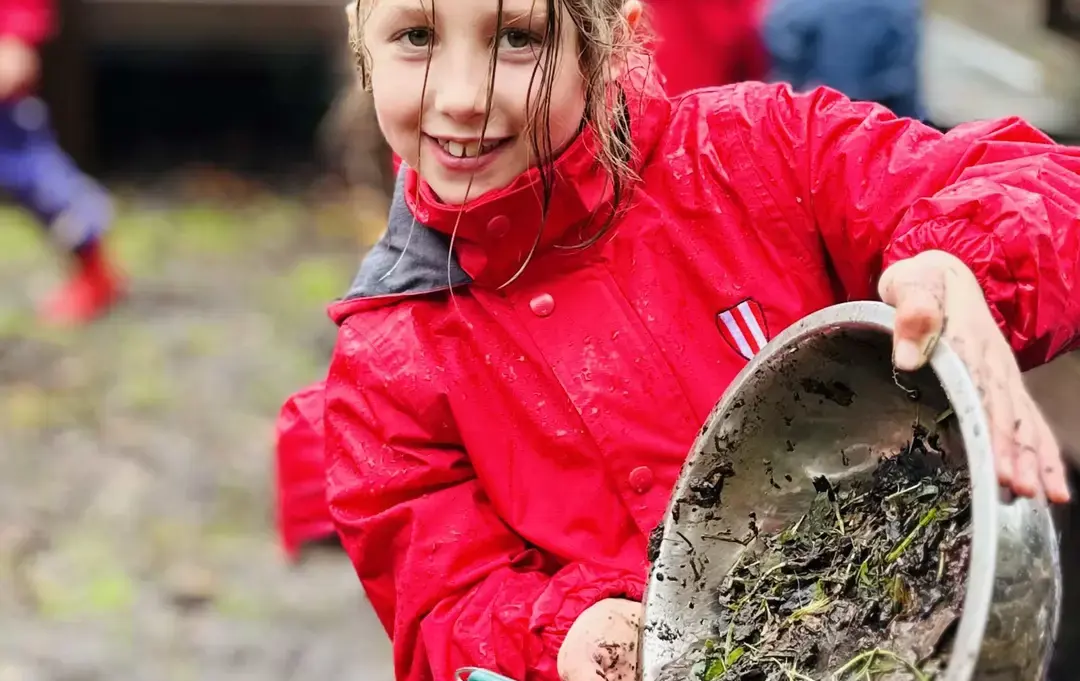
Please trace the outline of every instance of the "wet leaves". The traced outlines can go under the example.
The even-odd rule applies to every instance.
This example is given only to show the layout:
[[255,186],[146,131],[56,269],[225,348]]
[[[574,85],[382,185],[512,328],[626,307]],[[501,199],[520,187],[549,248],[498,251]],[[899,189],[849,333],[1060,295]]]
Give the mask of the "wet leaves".
[[967,473],[949,468],[935,437],[918,428],[909,446],[897,456],[882,460],[871,481],[836,489],[825,477],[814,480],[817,496],[803,518],[772,536],[763,536],[737,561],[720,589],[719,598],[725,614],[717,624],[718,638],[710,644],[697,672],[700,681],[870,681],[874,679],[929,681],[944,669],[951,644],[950,634],[960,614],[970,542],[970,485]]

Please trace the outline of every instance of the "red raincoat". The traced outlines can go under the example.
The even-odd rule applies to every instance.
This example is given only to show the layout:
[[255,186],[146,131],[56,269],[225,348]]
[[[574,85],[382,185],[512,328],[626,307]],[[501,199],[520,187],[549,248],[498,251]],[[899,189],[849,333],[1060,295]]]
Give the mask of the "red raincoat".
[[277,524],[283,547],[289,557],[295,558],[304,543],[334,536],[335,530],[326,502],[323,410],[324,402],[324,383],[319,382],[306,387],[289,398],[282,409],[277,422]]
[[0,37],[8,37],[17,38],[28,44],[37,45],[49,37],[53,31],[55,18],[53,4],[48,0],[0,0]]
[[759,29],[762,0],[648,0],[649,15],[657,40],[654,52],[658,70],[665,75],[667,93],[678,95],[693,89],[725,85],[748,80],[765,80],[768,74],[768,54]]
[[386,238],[365,261],[349,296],[331,309],[341,329],[325,388],[329,507],[346,549],[393,644],[398,679],[447,681],[458,666],[479,664],[521,681],[556,681],[556,651],[572,622],[587,606],[607,597],[641,598],[646,574],[646,538],[659,522],[692,439],[731,379],[768,338],[807,314],[839,301],[872,298],[883,267],[931,248],[949,251],[968,264],[983,285],[994,314],[1024,364],[1031,367],[1079,343],[1080,151],[1056,146],[1037,130],[1016,119],[963,125],[946,136],[871,104],[853,103],[829,89],[797,96],[782,86],[751,84],[702,91],[670,102],[648,83],[628,93],[636,167],[642,179],[607,239],[583,251],[556,248],[581,242],[607,214],[611,196],[587,132],[558,159],[548,222],[527,269],[504,288],[532,249],[541,224],[536,170],[460,210],[440,203],[406,168]]

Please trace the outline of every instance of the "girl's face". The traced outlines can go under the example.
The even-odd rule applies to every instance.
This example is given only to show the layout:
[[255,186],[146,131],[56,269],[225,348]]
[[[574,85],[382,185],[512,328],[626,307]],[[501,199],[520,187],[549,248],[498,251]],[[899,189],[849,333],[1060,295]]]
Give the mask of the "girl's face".
[[[432,13],[432,0],[375,0],[363,28],[363,40],[370,59],[373,96],[380,126],[392,149],[417,170],[444,202],[454,205],[507,185],[530,167],[537,164],[530,129],[534,121],[548,125],[550,139],[539,146],[557,153],[571,141],[581,125],[585,106],[585,85],[577,64],[578,36],[572,22],[560,16],[560,36],[547,36],[546,0],[504,0],[500,32],[496,0],[435,0]],[[554,73],[543,73],[549,61],[542,59],[542,49],[558,49]],[[550,102],[545,104],[544,79],[550,78]],[[493,87],[490,80],[494,46],[495,73]],[[486,114],[491,91],[490,116]]]

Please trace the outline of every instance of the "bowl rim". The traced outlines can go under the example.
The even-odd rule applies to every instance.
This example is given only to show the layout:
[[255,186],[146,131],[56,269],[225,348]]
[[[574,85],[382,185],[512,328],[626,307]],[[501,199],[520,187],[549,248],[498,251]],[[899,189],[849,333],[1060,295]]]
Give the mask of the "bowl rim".
[[[997,529],[1002,492],[996,476],[988,421],[976,386],[965,364],[943,336],[937,343],[928,363],[954,411],[965,448],[972,489],[972,537],[963,608],[955,637],[954,651],[964,651],[951,657],[941,681],[969,681],[973,676],[979,657],[992,602],[998,547]],[[892,336],[897,312],[892,306],[877,301],[856,301],[833,305],[806,316],[777,335],[736,375],[709,416],[694,442],[683,468],[688,470],[725,419],[720,416],[730,411],[745,385],[768,362],[809,337],[820,335],[822,331],[845,328],[874,330]],[[684,477],[681,473],[664,514],[664,535],[675,531],[671,505],[679,498]],[[644,597],[644,623],[650,624],[650,596],[660,583],[650,569]],[[646,671],[644,655],[654,647],[645,643],[654,628],[644,626],[639,644],[639,670]]]

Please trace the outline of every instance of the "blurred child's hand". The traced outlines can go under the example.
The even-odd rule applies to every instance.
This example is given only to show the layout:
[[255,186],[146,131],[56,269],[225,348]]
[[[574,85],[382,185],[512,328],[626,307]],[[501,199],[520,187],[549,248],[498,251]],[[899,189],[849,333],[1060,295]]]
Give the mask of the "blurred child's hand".
[[621,599],[606,599],[595,604],[583,612],[571,627],[558,654],[557,666],[562,681],[635,681],[637,677],[637,647],[643,611],[642,603]]
[[895,307],[897,312],[894,342],[894,364],[900,370],[913,371],[927,362],[939,337],[944,334],[949,344],[966,364],[982,398],[989,422],[999,482],[1021,496],[1032,497],[1043,491],[1049,500],[1059,503],[1068,502],[1069,495],[1060,448],[1048,424],[1026,389],[1011,347],[999,329],[986,302],[982,289],[970,269],[954,256],[940,251],[931,251],[896,263],[885,271],[880,281],[879,292],[883,301]]
[[24,93],[35,85],[39,76],[40,62],[36,50],[31,46],[17,39],[9,37],[0,37],[0,100],[6,100]]

